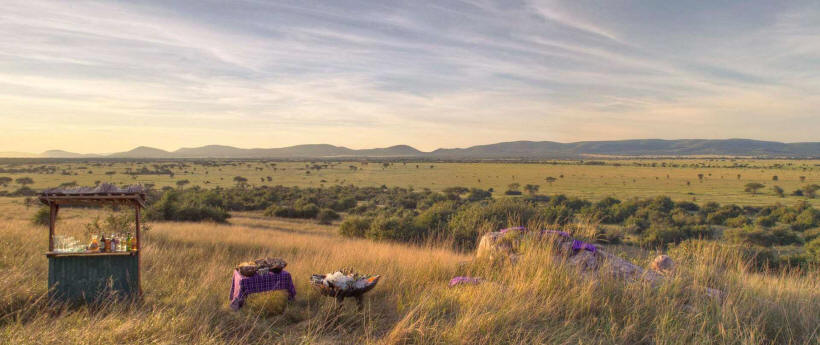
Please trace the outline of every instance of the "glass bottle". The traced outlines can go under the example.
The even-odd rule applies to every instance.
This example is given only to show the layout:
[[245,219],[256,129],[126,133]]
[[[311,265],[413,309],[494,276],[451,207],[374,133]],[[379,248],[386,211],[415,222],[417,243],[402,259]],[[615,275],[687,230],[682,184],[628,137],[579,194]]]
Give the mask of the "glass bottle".
[[98,235],[92,235],[91,243],[89,245],[88,250],[92,252],[95,252],[99,250],[99,242]]

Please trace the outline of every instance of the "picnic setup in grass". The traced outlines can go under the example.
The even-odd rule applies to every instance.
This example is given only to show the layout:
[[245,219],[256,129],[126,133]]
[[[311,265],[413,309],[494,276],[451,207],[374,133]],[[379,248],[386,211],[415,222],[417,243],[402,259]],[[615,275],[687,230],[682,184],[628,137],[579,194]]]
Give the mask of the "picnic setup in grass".
[[[297,295],[291,274],[283,269],[288,265],[284,260],[277,258],[264,258],[239,264],[234,270],[230,293],[230,308],[238,311],[246,304],[246,300],[256,294],[263,294],[265,299],[276,298],[268,293],[281,290],[287,292],[287,299],[291,300]],[[339,303],[338,309],[342,307],[343,300],[347,297],[352,297],[356,299],[359,309],[363,309],[363,295],[374,288],[377,284],[381,276],[360,274],[349,268],[344,268],[332,273],[312,275],[310,279],[311,284],[321,295],[335,298]],[[262,301],[263,309],[267,309],[268,301]]]

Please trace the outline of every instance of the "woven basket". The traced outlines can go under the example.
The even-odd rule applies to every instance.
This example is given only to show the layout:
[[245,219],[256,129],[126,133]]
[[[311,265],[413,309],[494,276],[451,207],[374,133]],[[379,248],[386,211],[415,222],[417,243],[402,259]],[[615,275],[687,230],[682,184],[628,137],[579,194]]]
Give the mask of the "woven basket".
[[287,262],[279,258],[267,258],[263,259],[259,259],[255,260],[256,265],[260,268],[267,268],[271,271],[275,273],[279,273],[287,266]]
[[246,262],[239,264],[236,268],[242,276],[250,277],[256,275],[257,272],[259,268],[254,262]]

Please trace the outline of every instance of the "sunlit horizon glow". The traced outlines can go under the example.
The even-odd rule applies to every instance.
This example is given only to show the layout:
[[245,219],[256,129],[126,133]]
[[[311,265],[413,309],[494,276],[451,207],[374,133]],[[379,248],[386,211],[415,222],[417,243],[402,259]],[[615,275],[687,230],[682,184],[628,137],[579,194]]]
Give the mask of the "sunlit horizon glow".
[[0,120],[3,124],[0,152],[41,152],[52,148],[84,153],[114,153],[143,145],[169,150],[213,144],[250,148],[324,143],[357,149],[407,144],[424,151],[516,140],[578,141],[647,138],[746,138],[789,142],[820,141],[820,4],[816,1],[673,2],[513,1],[330,1],[323,3],[272,1],[152,1],[139,3],[11,0],[0,3]]

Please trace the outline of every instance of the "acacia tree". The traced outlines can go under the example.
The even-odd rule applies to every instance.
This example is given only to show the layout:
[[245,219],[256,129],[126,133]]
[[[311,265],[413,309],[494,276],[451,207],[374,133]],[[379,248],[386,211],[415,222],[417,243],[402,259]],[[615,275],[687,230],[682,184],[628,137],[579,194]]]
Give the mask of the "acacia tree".
[[760,183],[754,182],[750,182],[752,183],[748,183],[743,187],[745,187],[744,191],[753,194],[757,194],[758,190],[765,187],[765,185]]
[[236,183],[237,187],[243,187],[247,185],[247,178],[240,176],[235,176],[232,180]]
[[539,185],[528,184],[524,186],[524,188],[530,195],[534,195],[539,191],[540,187]]
[[6,187],[9,183],[11,183],[13,179],[9,177],[3,176],[4,177],[0,177],[0,186]]
[[[549,176],[545,178],[545,181],[550,184],[550,185],[557,180],[555,177]],[[563,175],[560,176],[563,177]]]
[[177,181],[176,180],[176,184],[180,190],[182,190],[184,186],[190,183],[190,181],[186,179]]

